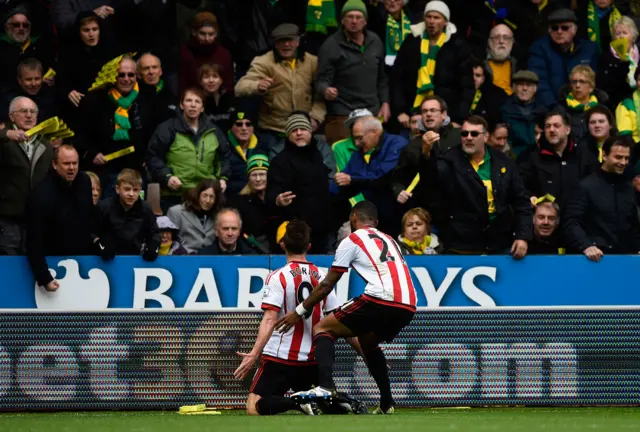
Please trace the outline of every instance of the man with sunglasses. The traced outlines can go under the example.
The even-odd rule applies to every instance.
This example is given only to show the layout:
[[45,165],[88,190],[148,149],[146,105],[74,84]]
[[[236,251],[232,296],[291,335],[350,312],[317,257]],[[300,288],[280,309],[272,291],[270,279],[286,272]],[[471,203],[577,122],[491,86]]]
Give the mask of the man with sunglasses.
[[37,58],[43,65],[45,73],[54,63],[53,48],[47,38],[41,38],[33,35],[31,22],[28,11],[24,5],[18,5],[7,13],[4,17],[3,24],[3,33],[0,37],[0,57],[2,60],[2,67],[0,67],[0,86],[12,85],[15,81],[16,70],[19,63],[23,60],[29,58]]
[[550,14],[548,20],[548,34],[535,42],[530,49],[530,55],[527,68],[539,77],[538,92],[538,97],[541,103],[549,109],[558,103],[558,94],[561,88],[569,83],[569,76],[572,69],[578,65],[589,65],[595,72],[597,68],[598,56],[598,48],[594,43],[588,40],[576,37],[578,31],[576,14],[572,10],[566,9],[558,9]]
[[434,224],[439,230],[447,254],[510,254],[516,259],[521,259],[526,255],[532,232],[532,220],[529,200],[525,192],[515,164],[508,156],[487,146],[488,135],[488,124],[482,117],[473,115],[464,122],[461,129],[461,145],[452,149],[437,159],[435,181],[431,182],[433,201],[431,208]]

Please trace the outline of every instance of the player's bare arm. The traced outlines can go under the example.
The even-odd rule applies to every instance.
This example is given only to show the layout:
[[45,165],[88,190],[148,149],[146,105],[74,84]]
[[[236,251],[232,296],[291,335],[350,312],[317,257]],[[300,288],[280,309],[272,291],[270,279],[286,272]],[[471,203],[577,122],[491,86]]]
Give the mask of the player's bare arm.
[[241,364],[234,372],[234,377],[240,380],[244,379],[252,369],[256,361],[262,352],[265,346],[269,340],[273,332],[277,320],[278,312],[273,310],[265,310],[263,318],[260,324],[256,341],[250,353],[246,353],[236,352],[239,356],[243,357]]
[[296,308],[296,310],[290,312],[278,321],[275,326],[275,330],[281,332],[286,332],[292,327],[309,311],[322,300],[327,297],[344,273],[329,271],[327,275],[313,290],[307,299]]

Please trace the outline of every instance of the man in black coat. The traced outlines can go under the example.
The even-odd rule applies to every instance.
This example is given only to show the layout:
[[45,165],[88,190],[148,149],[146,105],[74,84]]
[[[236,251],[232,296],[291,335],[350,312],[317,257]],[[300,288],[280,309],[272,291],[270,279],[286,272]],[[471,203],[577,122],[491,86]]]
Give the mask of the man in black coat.
[[533,204],[538,198],[547,194],[552,195],[561,206],[568,195],[581,179],[598,170],[599,164],[598,160],[587,147],[578,146],[569,136],[571,131],[570,121],[565,113],[558,111],[551,111],[545,115],[544,133],[540,143],[540,147],[534,151],[522,153],[517,162],[528,196]]
[[445,42],[438,50],[435,59],[435,70],[431,80],[434,94],[442,97],[451,108],[449,114],[453,122],[459,123],[468,116],[475,90],[471,67],[471,52],[463,36],[459,36],[455,25],[449,21],[449,9],[442,1],[430,1],[425,9],[424,22],[411,26],[412,34],[407,36],[400,49],[393,67],[390,82],[390,100],[392,114],[397,117],[399,122],[408,128],[409,116],[416,100],[419,71],[423,66],[422,62],[421,45],[423,38],[429,38],[430,51],[438,49],[438,42],[444,31]]
[[640,224],[635,191],[630,180],[624,173],[629,163],[633,142],[630,137],[614,136],[607,139],[603,145],[603,162],[601,170],[582,180],[565,206],[563,229],[569,251],[586,255],[589,260],[597,262],[606,254],[640,254]]
[[242,235],[242,221],[239,211],[233,208],[227,208],[220,211],[215,217],[214,226],[216,238],[212,244],[201,249],[197,255],[255,255],[257,251]]
[[49,272],[45,256],[70,256],[92,254],[92,232],[95,208],[92,199],[92,186],[90,178],[84,173],[78,171],[79,158],[77,152],[72,146],[64,145],[57,150],[52,169],[42,181],[30,192],[27,203],[27,256],[36,281],[48,291],[56,291],[60,285]]
[[462,254],[496,254],[511,253],[515,259],[523,258],[526,254],[532,234],[532,218],[529,200],[524,190],[514,162],[502,152],[497,152],[486,146],[488,138],[488,126],[486,120],[478,116],[471,116],[463,123],[461,132],[462,140],[461,146],[452,149],[437,160],[437,170],[433,193],[434,199],[432,207],[433,223],[439,230],[441,238],[447,253]]
[[330,204],[329,183],[329,169],[324,163],[323,158],[311,133],[312,128],[310,118],[307,113],[293,112],[286,122],[286,133],[288,138],[284,150],[271,161],[268,173],[267,188],[265,202],[270,206],[274,206],[282,222],[294,219],[299,219],[307,223],[312,228],[312,253],[325,253],[327,249],[327,237],[329,229]]

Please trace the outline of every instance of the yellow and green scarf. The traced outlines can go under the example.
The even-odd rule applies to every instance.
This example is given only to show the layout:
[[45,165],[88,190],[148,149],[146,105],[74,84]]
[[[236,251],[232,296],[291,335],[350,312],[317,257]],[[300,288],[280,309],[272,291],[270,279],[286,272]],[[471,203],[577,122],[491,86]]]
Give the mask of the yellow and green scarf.
[[37,41],[38,37],[39,36],[32,37],[23,43],[18,42],[11,39],[10,39],[6,33],[2,33],[4,34],[0,35],[0,40],[2,40],[10,44],[11,45],[19,45],[21,50],[21,53],[24,54],[25,52],[29,47],[30,46]]
[[543,0],[538,6],[538,11],[542,11],[548,4],[548,0]]
[[[588,4],[587,14],[588,24],[588,36],[590,41],[594,42],[598,46],[599,52],[603,52],[600,43],[600,28],[599,19],[596,12],[596,8],[593,0],[590,0]],[[612,4],[608,20],[608,26],[611,32],[613,28],[613,24],[622,17],[622,16],[618,9]]]
[[598,105],[598,99],[592,93],[587,104],[586,105],[579,102],[575,99],[570,92],[566,98],[566,102],[567,106],[570,110],[579,112],[583,112],[594,106]]
[[[229,131],[227,136],[230,143],[243,160],[246,162],[247,158],[241,146],[231,131]],[[251,150],[255,148],[258,143],[258,139],[254,133],[250,138],[249,143],[247,150]]]
[[157,94],[161,93],[165,86],[165,84],[163,80],[161,78],[156,86],[156,94]]
[[412,241],[408,239],[403,236],[400,236],[401,243],[408,247],[411,251],[411,255],[424,255],[431,243],[431,235],[426,235],[422,242]]
[[636,130],[640,132],[640,94],[639,90],[635,90],[637,91],[634,91],[632,97],[634,105],[634,109],[636,116]]
[[337,28],[336,13],[334,0],[308,0],[306,16],[306,32],[315,32],[325,34],[327,34],[330,28]]
[[385,55],[385,63],[389,66],[393,65],[398,52],[407,35],[411,34],[411,22],[403,11],[401,11],[400,23],[389,13],[386,25]]
[[471,104],[469,112],[469,114],[473,114],[482,96],[482,93],[479,88],[475,92],[474,97]]
[[136,82],[131,92],[126,96],[122,96],[118,90],[114,87],[108,91],[109,98],[118,106],[114,115],[115,129],[113,136],[114,141],[126,140],[130,140],[129,131],[131,128],[131,124],[129,120],[129,110],[139,93],[139,84]]
[[446,41],[448,39],[444,31],[438,39],[435,45],[431,47],[427,31],[425,30],[422,36],[420,50],[421,48],[421,67],[418,71],[416,97],[413,104],[414,109],[420,107],[425,98],[433,94],[434,88],[432,81],[435,71],[437,54]]

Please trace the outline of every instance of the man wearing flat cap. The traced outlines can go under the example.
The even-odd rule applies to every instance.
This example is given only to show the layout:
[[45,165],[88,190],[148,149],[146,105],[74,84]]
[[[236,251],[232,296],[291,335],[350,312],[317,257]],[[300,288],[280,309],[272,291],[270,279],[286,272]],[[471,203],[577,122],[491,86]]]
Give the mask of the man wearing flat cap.
[[576,37],[578,30],[576,13],[569,9],[558,9],[550,14],[548,18],[548,34],[539,39],[531,46],[528,64],[528,69],[536,73],[539,79],[538,88],[538,97],[543,105],[549,108],[558,103],[558,93],[563,86],[569,84],[570,71],[577,65],[589,65],[595,72],[598,61],[598,48],[593,42]]
[[267,188],[265,203],[274,209],[274,213],[278,215],[279,220],[276,225],[295,218],[306,222],[312,230],[311,241],[311,253],[326,253],[328,249],[329,220],[331,216],[329,186],[329,179],[330,171],[324,162],[323,157],[312,134],[311,120],[308,114],[300,111],[295,111],[288,117],[285,129],[287,140],[283,151],[272,160],[268,171]]
[[513,75],[512,80],[514,92],[501,107],[501,120],[509,126],[509,142],[513,153],[517,156],[524,150],[533,146],[536,142],[536,136],[535,127],[536,123],[547,110],[540,102],[536,96],[539,79],[535,73],[527,70],[522,70]]
[[0,57],[1,61],[0,72],[0,87],[14,84],[15,80],[17,67],[20,62],[28,58],[35,58],[41,62],[45,73],[54,64],[53,48],[46,38],[41,38],[33,33],[32,23],[29,17],[29,10],[23,5],[18,5],[2,17],[3,21],[3,32],[0,36]]
[[285,23],[276,27],[271,34],[275,47],[269,52],[254,59],[246,75],[239,80],[235,87],[236,97],[261,96],[258,136],[268,145],[271,157],[282,151],[286,139],[284,135],[287,118],[292,111],[300,110],[310,113],[313,133],[317,131],[325,117],[326,111],[324,103],[319,97],[314,97],[313,86],[318,67],[318,58],[306,52],[300,45],[299,29],[295,24]]

